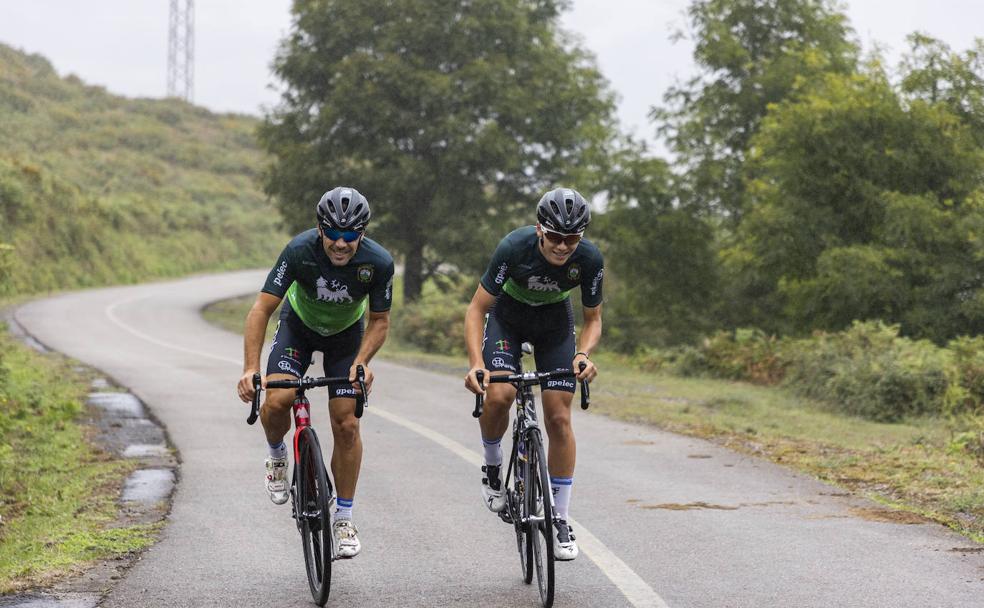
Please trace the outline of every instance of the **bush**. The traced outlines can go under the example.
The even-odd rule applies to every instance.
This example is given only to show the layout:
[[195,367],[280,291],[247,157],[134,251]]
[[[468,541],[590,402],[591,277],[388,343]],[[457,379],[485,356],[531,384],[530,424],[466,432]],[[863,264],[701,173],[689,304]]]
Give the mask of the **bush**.
[[430,352],[465,355],[464,334],[464,320],[466,305],[462,302],[459,294],[451,292],[435,292],[424,295],[418,302],[394,308],[393,319],[391,325],[394,336],[399,340]]
[[874,420],[896,421],[906,416],[942,412],[948,391],[959,382],[951,353],[925,340],[913,340],[899,337],[899,327],[876,322],[855,322],[849,330],[836,333],[817,333],[812,338],[786,341],[782,356],[788,364],[785,384],[800,394],[830,402],[840,410]]

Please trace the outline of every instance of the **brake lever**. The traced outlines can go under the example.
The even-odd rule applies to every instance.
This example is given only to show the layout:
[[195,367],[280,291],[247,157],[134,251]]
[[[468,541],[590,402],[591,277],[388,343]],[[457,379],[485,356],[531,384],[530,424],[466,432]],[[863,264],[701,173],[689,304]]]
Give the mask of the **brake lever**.
[[251,411],[247,419],[248,425],[253,425],[258,417],[261,386],[261,377],[258,372],[253,375],[252,379],[254,390],[254,395],[252,401],[252,406]]
[[[474,418],[478,418],[482,415],[483,411],[484,397],[483,393],[477,393],[475,399],[475,406],[472,414]],[[481,388],[484,380],[484,371],[476,371],[476,377],[480,388]]]
[[[584,410],[588,409],[590,402],[590,395],[587,380],[580,380],[581,390],[581,409]],[[583,371],[587,366],[583,361],[579,363],[579,370]]]
[[357,380],[361,394],[361,399],[357,397],[355,414],[356,418],[361,418],[364,413],[364,408],[368,407],[368,392],[365,383],[365,371],[363,365],[357,365],[356,372]]

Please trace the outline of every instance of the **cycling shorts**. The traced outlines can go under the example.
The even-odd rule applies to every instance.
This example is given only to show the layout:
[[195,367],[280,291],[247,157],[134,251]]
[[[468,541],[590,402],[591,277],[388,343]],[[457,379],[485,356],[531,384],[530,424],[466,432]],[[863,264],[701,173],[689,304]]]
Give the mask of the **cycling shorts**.
[[[361,319],[345,330],[330,336],[323,336],[307,327],[292,309],[288,301],[284,299],[279,320],[267,364],[266,374],[289,374],[299,378],[305,374],[312,361],[313,352],[318,351],[323,352],[323,363],[324,375],[330,377],[339,377],[348,375],[360,347],[363,334],[363,323]],[[356,398],[355,388],[348,386],[330,386],[329,391],[329,398]]]
[[[491,371],[507,371],[515,373],[520,369],[519,359],[522,355],[521,344],[528,341],[533,345],[536,370],[542,371],[570,370],[575,351],[575,334],[573,310],[570,298],[559,303],[531,306],[517,301],[503,292],[497,298],[489,314],[485,328],[483,347],[483,358],[486,368]],[[575,393],[574,377],[546,380],[540,387],[544,390],[557,390]]]

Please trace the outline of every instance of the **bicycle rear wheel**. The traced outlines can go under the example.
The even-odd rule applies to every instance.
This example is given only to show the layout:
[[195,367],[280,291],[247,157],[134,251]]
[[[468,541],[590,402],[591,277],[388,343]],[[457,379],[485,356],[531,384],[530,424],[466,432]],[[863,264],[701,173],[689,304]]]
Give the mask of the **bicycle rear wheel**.
[[313,429],[309,428],[303,430],[299,440],[299,459],[295,466],[298,491],[296,510],[301,534],[308,581],[314,601],[321,607],[325,604],[330,593],[331,575],[331,565],[333,554],[333,541],[330,512],[330,504],[333,490],[326,471],[318,439]]
[[551,485],[541,437],[537,429],[528,436],[527,453],[529,475],[526,479],[527,499],[530,516],[527,531],[527,543],[531,548],[532,560],[536,575],[542,605],[546,608],[552,607],[554,593],[554,567],[555,563],[552,538],[553,532],[553,509]]

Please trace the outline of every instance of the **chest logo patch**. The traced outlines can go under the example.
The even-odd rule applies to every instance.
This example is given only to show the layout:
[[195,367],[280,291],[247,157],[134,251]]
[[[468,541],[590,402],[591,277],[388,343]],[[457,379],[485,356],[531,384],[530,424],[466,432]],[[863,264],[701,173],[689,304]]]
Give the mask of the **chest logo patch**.
[[572,281],[578,281],[581,276],[581,270],[578,264],[571,264],[567,270],[567,278]]
[[557,292],[561,291],[557,282],[556,281],[545,276],[541,277],[538,275],[529,276],[527,288],[532,291],[549,292]]
[[371,282],[374,275],[374,266],[370,264],[366,264],[364,265],[360,265],[357,269],[357,277],[360,282],[367,283]]
[[351,303],[354,299],[349,295],[347,286],[334,279],[329,283],[324,277],[320,277],[316,282],[317,292],[317,300],[336,303]]

